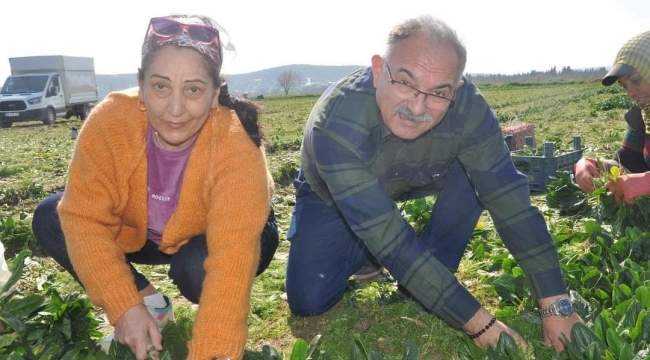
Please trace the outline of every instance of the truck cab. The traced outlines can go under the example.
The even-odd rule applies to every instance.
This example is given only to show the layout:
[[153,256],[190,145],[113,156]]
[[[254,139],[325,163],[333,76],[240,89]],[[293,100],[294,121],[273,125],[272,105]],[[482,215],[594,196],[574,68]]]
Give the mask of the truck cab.
[[41,74],[34,74],[10,76],[6,81],[0,92],[0,125],[21,121],[28,121],[37,119],[41,119],[43,123],[49,125],[53,124],[56,118],[65,116],[67,112],[62,84],[59,74],[55,73],[43,73]]
[[85,120],[90,110],[98,102],[98,94],[94,69],[94,60],[90,58],[57,55],[53,56],[39,56],[15,58],[9,58],[12,74],[8,77],[0,91],[0,128],[10,128],[13,123],[27,121],[41,121],[47,125],[53,125],[57,117],[68,118],[72,116],[78,116],[81,120]]

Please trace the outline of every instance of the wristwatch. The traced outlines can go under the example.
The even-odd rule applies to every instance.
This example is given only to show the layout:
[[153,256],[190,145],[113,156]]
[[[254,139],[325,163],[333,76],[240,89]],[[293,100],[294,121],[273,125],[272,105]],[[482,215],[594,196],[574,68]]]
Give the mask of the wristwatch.
[[574,312],[572,304],[570,299],[566,298],[560,298],[551,304],[549,307],[543,308],[539,311],[540,316],[541,320],[551,316],[559,316],[568,317]]

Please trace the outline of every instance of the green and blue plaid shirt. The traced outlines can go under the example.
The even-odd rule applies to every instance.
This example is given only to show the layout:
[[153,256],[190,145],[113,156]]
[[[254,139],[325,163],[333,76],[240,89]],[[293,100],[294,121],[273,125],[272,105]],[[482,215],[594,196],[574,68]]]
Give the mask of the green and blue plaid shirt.
[[503,241],[525,273],[533,296],[540,298],[566,293],[556,250],[542,215],[531,203],[527,177],[517,171],[512,162],[498,123],[482,94],[468,78],[456,94],[455,103],[437,126],[417,139],[408,141],[396,138],[384,124],[376,100],[371,68],[358,70],[327,90],[315,105],[306,124],[301,153],[301,168],[310,186],[328,205],[337,207],[353,231],[393,276],[413,294],[425,307],[456,327],[461,327],[480,307],[478,301],[459,283],[451,272],[428,252],[418,240],[413,228],[403,219],[395,200],[420,197],[438,192],[444,186],[446,170],[456,158],[465,168],[483,206],[488,210]]

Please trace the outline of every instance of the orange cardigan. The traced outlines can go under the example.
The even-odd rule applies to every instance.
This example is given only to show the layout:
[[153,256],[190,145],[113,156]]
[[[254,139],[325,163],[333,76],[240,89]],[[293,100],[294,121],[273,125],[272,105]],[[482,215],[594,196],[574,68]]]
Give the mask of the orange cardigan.
[[[172,255],[194,235],[206,234],[209,255],[204,264],[206,274],[189,349],[189,359],[210,359],[216,357],[242,358],[247,337],[247,322],[251,290],[260,255],[260,236],[267,219],[270,204],[268,171],[263,151],[249,139],[234,110],[219,105],[201,129],[187,163],[177,206],[162,235],[161,251]],[[125,253],[137,252],[147,240],[147,163],[145,135],[148,124],[146,113],[138,109],[137,91],[131,90],[118,93],[112,93],[93,110],[80,132],[70,166],[66,188],[58,209],[71,261],[91,300],[104,309],[112,325],[131,307],[143,303],[125,259]]]

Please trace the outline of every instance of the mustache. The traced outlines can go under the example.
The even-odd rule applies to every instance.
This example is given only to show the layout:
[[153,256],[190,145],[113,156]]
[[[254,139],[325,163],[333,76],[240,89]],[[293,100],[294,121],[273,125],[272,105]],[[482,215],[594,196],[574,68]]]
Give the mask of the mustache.
[[419,115],[415,115],[409,108],[403,105],[395,107],[394,113],[403,117],[411,121],[418,122],[432,122],[433,120],[429,114],[425,113]]

